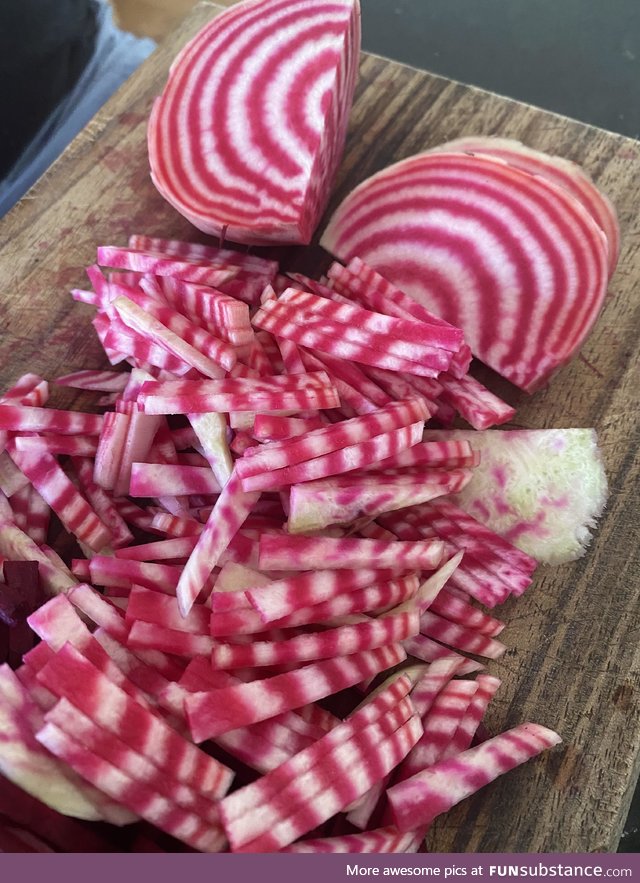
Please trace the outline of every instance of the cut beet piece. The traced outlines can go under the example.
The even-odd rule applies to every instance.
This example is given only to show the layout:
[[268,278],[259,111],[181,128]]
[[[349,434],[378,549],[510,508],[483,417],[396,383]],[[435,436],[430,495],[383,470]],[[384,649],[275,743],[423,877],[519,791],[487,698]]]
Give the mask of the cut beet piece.
[[[336,599],[355,590],[387,584],[395,575],[393,569],[379,570],[361,567],[353,570],[319,570],[309,571],[248,589],[246,599],[260,614],[265,623],[290,615],[300,609],[316,605],[331,599]],[[236,609],[244,605],[244,599],[226,599],[218,594],[213,594],[212,599],[213,621],[219,609]],[[409,577],[413,582],[413,590],[417,589],[417,578]]]
[[125,325],[150,342],[158,345],[171,355],[180,359],[187,365],[194,368],[206,377],[215,378],[222,376],[223,370],[209,358],[203,355],[191,345],[185,342],[174,332],[156,318],[148,315],[146,311],[127,298],[120,295],[113,300],[113,307]]
[[590,540],[590,534],[606,502],[608,487],[597,437],[594,429],[531,430],[471,432],[458,430],[426,433],[428,439],[473,440],[473,444],[481,453],[481,463],[474,471],[472,481],[451,501],[496,533],[539,561],[556,564],[579,558]]
[[237,464],[238,474],[244,479],[267,470],[272,470],[290,466],[367,441],[390,431],[429,419],[429,412],[421,398],[415,398],[404,402],[396,402],[373,413],[309,432],[304,437],[289,439],[264,445],[258,450],[248,454]]
[[442,618],[428,609],[421,615],[421,633],[429,637],[460,651],[494,659],[499,657],[505,652],[506,648],[504,644],[476,631],[471,628],[466,628]]
[[42,713],[28,692],[8,666],[0,666],[0,734],[0,772],[10,780],[50,807],[68,815],[82,819],[99,820],[105,818],[116,824],[125,824],[135,819],[131,814],[90,788],[71,771],[52,756],[37,742],[34,733],[42,724]]
[[53,432],[68,435],[78,435],[97,436],[101,431],[103,420],[102,416],[77,412],[43,408],[0,404],[0,429],[18,432]]
[[477,689],[470,703],[451,740],[442,753],[441,758],[446,759],[467,750],[471,745],[481,723],[488,705],[502,683],[498,678],[481,673],[476,679]]
[[99,671],[67,643],[38,673],[38,680],[58,696],[66,698],[103,728],[114,732],[135,750],[154,758],[154,762],[163,766],[177,779],[212,797],[221,796],[229,787],[233,774],[225,767],[199,750],[163,721],[141,706]]
[[278,269],[277,262],[266,258],[229,248],[222,248],[207,244],[171,240],[137,234],[133,234],[129,238],[128,244],[130,248],[173,257],[179,257],[191,261],[215,263],[240,267],[245,270],[254,272],[258,274],[275,275]]
[[200,264],[196,261],[173,258],[129,248],[122,248],[114,246],[100,246],[97,251],[97,260],[101,266],[118,268],[140,273],[158,276],[172,276],[189,281],[217,286],[233,278],[238,272],[238,268],[204,262]]
[[440,761],[433,766],[403,782],[394,786],[387,792],[397,826],[403,831],[414,830],[417,826],[427,825],[435,818],[498,777],[547,749],[556,745],[562,740],[556,733],[538,724],[526,723],[492,738],[454,757]]
[[168,464],[132,462],[129,492],[133,497],[160,497],[166,495],[213,494],[218,494],[222,488],[210,468],[177,464]]
[[198,742],[236,728],[267,719],[288,710],[297,708],[358,683],[364,679],[373,676],[402,661],[405,657],[404,651],[396,645],[333,660],[310,664],[293,671],[263,680],[205,693],[197,693],[187,699],[185,705],[193,738]]
[[[317,777],[328,785],[319,793],[311,796],[296,807],[289,816],[266,828],[248,843],[236,848],[239,852],[252,852],[275,851],[292,842],[295,838],[307,833],[360,797],[381,780],[399,763],[415,743],[421,732],[421,723],[416,715],[399,726],[395,723],[400,713],[400,705],[397,711],[357,733],[352,740],[336,749],[330,760],[321,761],[308,777],[313,781]],[[304,776],[296,787],[301,791],[306,783]]]
[[357,524],[359,519],[373,519],[385,513],[394,511],[458,491],[466,486],[471,479],[472,473],[468,469],[446,470],[423,470],[417,467],[415,471],[392,470],[378,473],[374,469],[296,484],[291,487],[288,529],[291,534],[319,530],[332,524]]
[[559,156],[543,153],[511,139],[492,137],[473,136],[454,140],[438,146],[434,151],[462,151],[475,154],[484,154],[502,159],[510,165],[532,174],[544,177],[566,190],[581,203],[604,233],[608,244],[609,274],[612,275],[618,259],[620,246],[620,233],[615,208],[605,194],[598,189],[584,169],[578,165]]
[[[312,606],[299,608],[289,615],[271,622],[272,626],[277,628],[292,627],[310,624],[334,624],[339,618],[360,613],[374,613],[388,610],[407,600],[415,595],[418,587],[416,577],[409,577],[350,591],[342,591],[335,597]],[[232,636],[262,632],[265,627],[264,621],[259,613],[244,609],[212,614],[210,626],[211,634],[217,637]]]
[[406,697],[411,685],[410,679],[403,676],[396,676],[387,687],[381,690],[377,696],[370,698],[344,722],[338,725],[327,735],[294,756],[271,773],[228,796],[222,807],[222,818],[227,825],[241,820],[267,802],[281,793],[282,788],[295,781],[300,776],[313,769],[320,760],[331,754],[334,749],[348,741],[353,735],[389,712]]
[[578,349],[595,323],[604,301],[608,279],[608,250],[604,234],[580,202],[567,191],[542,176],[531,174],[487,155],[443,152],[419,154],[392,165],[360,184],[338,208],[325,231],[321,245],[344,261],[357,255],[416,300],[462,329],[476,357],[528,392],[541,387]]
[[397,573],[416,570],[435,570],[443,560],[443,544],[438,541],[410,542],[390,542],[357,538],[297,537],[262,535],[260,539],[260,568],[265,571],[278,570],[293,570],[317,568],[358,568],[362,567],[389,568]]
[[46,453],[31,455],[13,449],[11,456],[19,467],[27,476],[37,490],[56,513],[67,530],[72,533],[81,541],[97,552],[110,543],[112,538],[111,532],[75,487],[52,456]]
[[398,781],[402,781],[431,766],[439,760],[452,740],[478,689],[478,685],[475,681],[453,680],[443,686],[431,705],[426,715],[422,716],[424,732],[416,744],[398,769]]
[[135,620],[131,625],[127,639],[127,646],[134,650],[139,649],[156,650],[179,657],[193,658],[211,653],[213,645],[213,639],[207,634],[188,632],[184,630],[170,628],[154,623]]
[[242,489],[238,478],[234,473],[220,495],[189,559],[178,581],[176,592],[181,613],[186,616],[205,585],[206,581],[249,514],[260,496],[260,492],[245,493]]
[[133,537],[124,520],[117,510],[112,500],[105,490],[94,482],[94,471],[91,460],[74,456],[73,463],[85,495],[103,524],[108,528],[112,537],[112,546],[116,548],[127,545],[132,542]]
[[156,790],[166,799],[194,813],[211,824],[212,829],[218,828],[218,833],[222,834],[217,807],[215,803],[182,783],[167,775],[166,770],[160,770],[153,762],[134,750],[112,733],[107,733],[65,699],[61,699],[47,712],[45,719],[47,723],[51,723],[77,740],[88,750],[112,764],[124,773]]
[[324,631],[307,633],[281,641],[270,642],[257,640],[249,644],[231,644],[215,643],[211,656],[213,668],[232,669],[248,666],[271,666],[293,662],[300,663],[316,660],[350,655],[399,641],[419,632],[419,617],[417,611],[412,612],[406,611],[396,613],[392,611],[377,620],[366,619],[362,622],[351,625],[344,625]]
[[390,350],[387,342],[374,346],[368,333],[322,319],[315,320],[307,313],[299,315],[296,310],[279,305],[279,301],[266,301],[253,319],[254,325],[279,337],[292,341],[297,344],[344,360],[430,378],[437,377],[438,373],[449,368],[452,354],[444,350],[437,350],[431,358],[414,361],[409,357]]
[[224,838],[207,823],[188,811],[182,810],[144,783],[137,781],[117,767],[92,752],[73,736],[66,733],[52,723],[47,723],[37,734],[38,740],[53,754],[65,762],[83,778],[113,799],[121,802],[161,829],[197,849],[208,852],[217,852],[224,847]]
[[[363,468],[405,450],[418,443],[422,436],[423,421],[405,427],[382,433],[370,439],[294,465],[253,475],[242,479],[242,485],[245,490],[271,490],[302,482],[309,482]],[[368,478],[370,484],[375,484],[375,478]]]
[[[272,242],[309,243],[326,202],[343,147],[356,77],[360,38],[358,2],[350,0],[301,5],[293,0],[255,0],[219,14],[182,51],[173,64],[168,83],[153,109],[147,134],[153,182],[165,198],[200,230],[238,242],[261,244]],[[176,140],[175,132],[182,129],[184,113],[192,119],[188,137]],[[235,121],[222,132],[214,120],[231,119]]]

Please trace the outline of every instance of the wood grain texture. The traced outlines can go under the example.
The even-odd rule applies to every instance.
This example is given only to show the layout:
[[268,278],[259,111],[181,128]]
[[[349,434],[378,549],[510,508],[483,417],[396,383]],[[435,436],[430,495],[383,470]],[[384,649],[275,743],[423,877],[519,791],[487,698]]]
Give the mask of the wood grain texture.
[[[494,784],[437,823],[429,841],[433,851],[586,852],[615,850],[639,771],[640,725],[640,585],[638,484],[640,439],[638,412],[640,313],[640,261],[639,238],[640,143],[376,57],[363,56],[348,144],[332,201],[332,207],[360,180],[390,163],[443,141],[469,134],[492,134],[510,137],[582,163],[618,206],[624,249],[602,316],[578,359],[560,373],[550,388],[528,398],[494,376],[489,382],[518,408],[517,424],[525,427],[596,426],[612,491],[608,508],[589,554],[576,564],[541,570],[526,596],[501,608],[508,625],[504,638],[511,650],[489,669],[503,679],[503,686],[491,708],[487,726],[495,731],[528,719],[557,728],[565,745]],[[156,193],[148,176],[144,129],[153,97],[160,91],[175,52],[219,8],[204,3],[119,91],[22,202],[0,223],[0,387],[30,369],[51,376],[80,368],[103,366],[104,359],[89,323],[92,310],[70,301],[68,288],[85,285],[83,267],[94,260],[96,244],[123,244],[130,231],[201,239]],[[286,259],[313,270],[327,258],[309,252],[286,255]],[[65,391],[55,401],[70,404],[74,394]]]

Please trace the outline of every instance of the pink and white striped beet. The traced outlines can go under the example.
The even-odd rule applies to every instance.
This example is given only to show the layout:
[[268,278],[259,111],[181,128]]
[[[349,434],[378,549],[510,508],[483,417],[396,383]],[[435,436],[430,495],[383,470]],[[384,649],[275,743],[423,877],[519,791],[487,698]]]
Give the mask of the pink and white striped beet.
[[578,349],[595,323],[602,306],[608,279],[608,250],[604,234],[582,204],[571,193],[539,175],[534,175],[487,155],[443,152],[419,154],[388,167],[359,185],[340,206],[325,231],[321,245],[345,262],[356,255],[409,295],[462,330],[475,355],[518,386],[531,392],[543,385]]
[[410,680],[405,676],[399,676],[394,678],[388,686],[359,709],[353,712],[347,720],[335,727],[324,737],[298,753],[267,776],[260,779],[229,795],[222,806],[222,817],[227,824],[240,819],[281,792],[282,788],[314,768],[319,761],[362,729],[388,713],[407,696],[411,686]]
[[289,672],[223,689],[194,694],[184,702],[191,731],[194,741],[199,742],[236,728],[260,721],[289,710],[297,708],[338,692],[403,661],[407,656],[399,645],[392,645],[375,650],[367,651],[335,660],[326,660],[306,665]]
[[510,165],[532,174],[544,177],[566,190],[580,202],[605,234],[608,247],[609,275],[613,274],[619,256],[620,244],[620,232],[615,209],[608,197],[598,189],[586,171],[575,163],[556,155],[552,155],[535,150],[517,141],[507,138],[470,136],[446,143],[433,150],[460,151],[476,154],[484,154],[504,160]]
[[[211,595],[212,625],[220,613],[245,608],[250,605],[258,612],[264,623],[274,621],[327,601],[338,600],[360,589],[387,586],[395,574],[391,569],[379,570],[364,567],[351,570],[312,570],[248,588],[241,598],[237,592],[232,595],[215,592]],[[402,581],[407,584],[407,590],[417,591],[418,585],[416,576],[409,576]]]
[[394,820],[400,831],[410,831],[419,826],[430,824],[435,818],[501,775],[562,741],[558,734],[538,724],[526,723],[498,735],[454,757],[445,759],[389,789],[387,793],[391,806]]
[[319,632],[312,632],[277,642],[271,642],[256,640],[248,644],[231,644],[215,643],[211,653],[211,660],[213,668],[232,669],[247,666],[270,666],[293,662],[300,663],[315,660],[349,655],[404,640],[419,631],[419,617],[417,611],[403,611],[395,614],[391,612],[376,620],[367,620],[351,625],[345,625]]
[[67,699],[100,726],[115,733],[135,750],[153,758],[155,764],[167,769],[173,777],[207,795],[214,797],[223,795],[230,785],[233,775],[231,771],[186,740],[160,718],[141,706],[67,643],[38,673],[38,680],[58,696]]
[[348,742],[336,749],[330,760],[326,759],[296,784],[296,791],[300,792],[309,780],[323,784],[324,788],[296,807],[290,815],[277,823],[265,826],[262,832],[248,843],[234,848],[241,852],[258,852],[278,850],[316,827],[366,793],[401,761],[415,743],[421,732],[421,724],[418,716],[413,716],[398,727],[397,723],[402,705],[396,711],[360,731]]
[[[315,624],[330,624],[340,618],[360,613],[374,613],[389,610],[415,596],[418,586],[416,577],[408,577],[341,593],[335,597],[308,607],[300,607],[290,614],[270,622],[271,626],[279,628]],[[238,609],[225,612],[211,613],[210,632],[215,637],[236,636],[240,634],[260,633],[265,627],[265,622],[259,612],[245,609]]]
[[355,473],[350,473],[293,485],[290,492],[288,531],[293,534],[318,530],[331,524],[354,523],[363,518],[372,519],[384,513],[389,513],[463,489],[471,481],[472,473],[467,469],[441,470],[423,470],[418,467],[415,471],[391,470],[389,475],[371,470]]
[[199,850],[207,852],[219,852],[224,846],[225,840],[219,831],[193,813],[182,809],[146,784],[135,779],[89,749],[75,735],[71,736],[52,723],[47,723],[36,735],[38,739],[52,754],[65,762],[78,774],[114,800],[121,803],[178,839]]
[[[255,0],[222,12],[187,45],[173,63],[166,87],[152,110],[147,136],[152,178],[160,193],[200,230],[238,242],[261,244],[272,242],[308,243],[328,199],[329,191],[343,149],[350,107],[356,80],[360,38],[359,5],[355,0],[324,0],[311,6],[298,0]],[[177,141],[172,134],[190,120],[188,136]],[[231,113],[242,125],[219,126],[215,121],[227,119]]]
[[244,492],[235,472],[222,491],[192,552],[180,576],[176,589],[179,609],[183,616],[187,615],[204,586],[206,581],[242,525],[260,496],[260,492]]
[[406,450],[418,443],[422,436],[424,423],[421,421],[407,426],[377,435],[373,438],[314,458],[297,464],[256,474],[242,479],[242,487],[246,490],[271,490],[303,482],[310,482],[362,468]]
[[237,468],[239,476],[244,479],[268,469],[272,470],[290,466],[367,441],[382,434],[429,419],[429,412],[420,398],[415,398],[404,402],[396,402],[372,413],[308,432],[301,438],[294,438],[262,445],[258,450],[252,449],[239,462]]
[[25,453],[14,448],[11,452],[12,459],[30,481],[38,492],[56,513],[67,530],[95,551],[99,551],[109,544],[112,538],[111,532],[75,487],[52,456],[46,453],[36,454]]
[[369,567],[383,569],[388,568],[397,573],[419,570],[436,570],[443,558],[443,547],[440,541],[406,542],[399,541],[393,542],[346,537],[338,539],[326,537],[279,536],[263,535],[260,539],[260,569],[268,571],[322,568],[331,569]]
[[182,258],[189,261],[214,263],[229,266],[236,266],[248,271],[252,271],[260,275],[276,275],[278,268],[277,261],[229,248],[221,248],[213,245],[174,240],[137,234],[132,234],[128,240],[128,247],[140,251],[151,252],[155,254]]
[[[421,726],[418,718],[412,715],[411,702],[403,698],[397,705],[370,722],[365,721],[349,736],[349,721],[342,729],[340,745],[328,745],[312,767],[287,784],[282,783],[279,791],[268,799],[265,804],[244,814],[236,823],[224,816],[226,806],[222,805],[223,821],[235,851],[255,852],[278,849],[311,830],[364,793],[379,780],[405,755],[420,734]],[[337,729],[318,743],[329,742]],[[274,779],[279,771],[274,771]]]

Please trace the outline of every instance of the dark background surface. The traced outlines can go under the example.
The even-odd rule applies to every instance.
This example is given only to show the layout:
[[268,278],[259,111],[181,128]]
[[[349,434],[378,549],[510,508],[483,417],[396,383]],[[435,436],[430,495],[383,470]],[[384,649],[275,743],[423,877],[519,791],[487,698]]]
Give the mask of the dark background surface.
[[[363,49],[459,81],[477,86],[634,138],[640,138],[640,0],[361,0],[363,11]],[[640,786],[636,791],[619,849],[624,852],[640,852]]]
[[640,0],[362,0],[364,49],[454,79],[518,99],[630,137],[640,138]]

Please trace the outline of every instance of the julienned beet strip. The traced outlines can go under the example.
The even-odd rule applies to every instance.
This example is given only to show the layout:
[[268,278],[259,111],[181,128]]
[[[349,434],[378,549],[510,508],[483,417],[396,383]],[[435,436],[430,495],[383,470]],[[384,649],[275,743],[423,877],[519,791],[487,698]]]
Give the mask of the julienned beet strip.
[[36,489],[58,516],[66,528],[97,553],[111,542],[112,536],[108,528],[75,487],[52,456],[46,453],[33,455],[13,450],[11,456]]
[[365,309],[336,294],[332,289],[327,289],[328,297],[324,297],[305,291],[289,288],[280,294],[279,302],[306,308],[318,314],[345,325],[352,325],[369,332],[416,345],[414,352],[419,358],[421,351],[420,347],[441,348],[454,352],[459,349],[462,341],[462,332],[452,326],[430,324],[414,319],[402,319]]
[[237,851],[244,852],[276,851],[321,824],[363,794],[398,764],[415,742],[421,731],[420,719],[415,716],[398,725],[405,702],[379,722],[362,729],[349,741],[338,748],[329,759],[325,759],[305,778],[295,784],[299,793],[307,781],[320,779],[323,786],[319,792],[312,793],[286,817],[264,828],[251,841],[233,846]]
[[291,438],[284,441],[265,444],[256,449],[252,449],[237,463],[238,474],[244,479],[264,471],[287,467],[364,442],[388,432],[428,419],[429,413],[422,399],[416,398],[403,402],[399,402],[366,415],[308,432],[301,438]]
[[232,669],[247,666],[268,666],[294,662],[301,663],[312,660],[345,656],[401,641],[419,631],[419,616],[417,610],[409,612],[390,613],[377,620],[368,620],[351,625],[345,625],[319,632],[303,634],[283,641],[270,642],[257,640],[249,644],[229,644],[215,643],[211,652],[212,664],[214,668]]
[[156,790],[166,799],[194,813],[209,823],[221,833],[218,810],[215,802],[206,798],[202,794],[168,775],[166,770],[161,770],[152,760],[133,750],[118,737],[103,730],[67,700],[62,698],[45,714],[45,721],[53,724],[79,741],[89,750],[120,769],[124,773]]
[[435,818],[498,777],[547,749],[562,742],[560,736],[547,728],[531,723],[526,723],[498,735],[454,757],[442,760],[420,773],[394,786],[387,792],[395,822],[401,831],[410,831],[420,826],[429,824]]
[[287,673],[220,690],[195,694],[184,702],[194,742],[200,742],[240,726],[244,726],[302,706],[340,691],[403,661],[407,656],[399,644],[357,654],[352,656],[310,664]]
[[270,774],[229,795],[224,804],[223,816],[228,823],[260,808],[261,804],[280,794],[282,788],[313,768],[320,759],[353,736],[358,730],[375,721],[392,709],[407,696],[411,688],[411,680],[403,675],[393,679],[390,684],[358,709],[345,721],[335,727],[324,737],[296,754]]
[[422,715],[423,732],[420,738],[399,767],[397,774],[399,782],[431,766],[439,760],[452,740],[469,707],[478,688],[476,681],[454,680],[445,685],[435,699],[426,715]]
[[101,430],[103,421],[103,416],[70,411],[56,410],[51,408],[31,407],[24,405],[16,405],[0,404],[0,430],[9,430],[15,432],[54,432],[67,435],[79,435],[98,436]]
[[222,834],[194,813],[183,809],[160,794],[157,790],[127,774],[121,769],[94,753],[73,735],[63,731],[53,723],[48,723],[36,734],[38,739],[52,754],[65,762],[83,778],[115,800],[123,804],[156,826],[198,850],[206,852],[217,852],[224,848],[225,839]]
[[[274,620],[269,623],[274,628],[285,628],[313,624],[330,624],[338,618],[361,613],[373,614],[396,606],[414,596],[418,588],[417,577],[408,577],[342,593],[323,602],[306,607],[300,607],[290,614]],[[243,609],[211,613],[210,630],[212,636],[222,639],[242,634],[253,634],[262,632],[267,625],[257,610]]]
[[196,600],[210,574],[237,533],[259,498],[261,492],[244,492],[237,476],[234,473],[223,489],[212,511],[192,553],[180,576],[176,589],[179,609],[183,616],[186,616]]
[[[248,491],[257,490],[271,490],[303,482],[307,482],[347,472],[357,468],[363,468],[384,458],[405,450],[418,443],[422,435],[423,423],[417,422],[409,426],[382,433],[373,438],[294,465],[267,471],[241,479],[243,489]],[[370,483],[375,484],[374,479],[369,479]]]
[[129,248],[138,251],[151,252],[159,256],[178,257],[191,261],[228,266],[234,266],[268,275],[275,275],[278,270],[278,262],[255,255],[241,252],[232,248],[220,248],[207,244],[194,243],[177,240],[170,240],[159,237],[152,237],[141,234],[131,234],[128,243]]
[[435,570],[443,560],[443,544],[439,541],[409,542],[389,542],[357,538],[289,537],[263,535],[260,539],[260,567],[264,570],[288,570],[326,568],[354,568],[362,567],[389,568],[398,572],[420,570]]
[[[405,697],[408,682],[401,677],[382,693],[313,746],[297,755],[260,781],[233,794],[221,804],[222,819],[234,848],[244,851],[261,851],[271,839],[268,850],[276,849],[287,844],[337,811],[334,807],[342,808],[355,799],[372,783],[383,776],[394,748],[406,753],[421,731],[419,720],[414,718],[411,703]],[[378,748],[367,753],[368,761],[361,755],[363,750],[374,745]],[[407,725],[412,734],[404,745],[401,734],[407,733]],[[336,776],[335,771],[345,768],[345,774]],[[359,754],[361,762],[355,762]]]
[[[419,468],[415,473],[411,470],[388,470],[390,474],[383,472],[349,472],[315,480],[304,480],[313,476],[302,476],[302,481],[293,485],[290,490],[288,527],[290,533],[307,533],[320,530],[332,524],[357,524],[360,519],[371,519],[401,510],[408,506],[462,490],[471,481],[472,473],[467,469],[437,470],[427,471]],[[451,545],[442,547],[448,550]]]
[[[0,779],[0,806],[2,814],[11,818],[16,810],[30,828],[35,820],[42,820],[43,815],[35,811],[39,800],[32,800],[27,795],[36,798],[41,794],[48,797],[49,811],[45,807],[44,816],[51,824],[46,829],[47,835],[55,841],[57,834],[69,828],[55,810],[68,813],[79,819],[95,821],[106,820],[118,826],[128,824],[136,820],[135,815],[85,782],[70,768],[53,757],[38,743],[35,733],[43,724],[43,712],[32,686],[6,665],[0,665],[0,686],[3,747],[3,768],[21,790],[16,794],[12,794],[12,787],[4,777]],[[65,838],[64,848],[71,851],[78,846]],[[87,840],[95,842],[88,831]]]
[[[367,568],[355,570],[313,570],[295,574],[260,586],[252,587],[246,591],[246,601],[257,610],[265,623],[284,617],[300,609],[309,607],[343,595],[354,590],[387,583],[397,576],[392,569],[383,570]],[[239,596],[229,599],[229,595],[215,592],[211,597],[213,621],[217,612],[238,607],[238,601],[245,607],[245,599]],[[414,577],[416,590],[418,580]]]
[[212,759],[187,741],[161,719],[142,707],[99,671],[70,645],[66,645],[37,673],[40,682],[61,698],[66,698],[98,724],[124,739],[133,749],[153,757],[170,771],[173,776],[205,794],[221,796],[229,787],[233,774],[220,763]]

